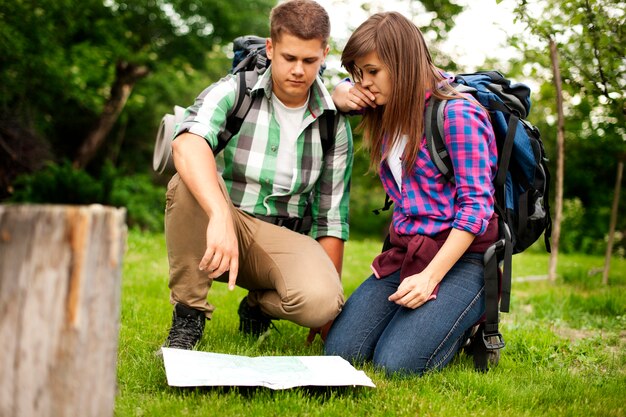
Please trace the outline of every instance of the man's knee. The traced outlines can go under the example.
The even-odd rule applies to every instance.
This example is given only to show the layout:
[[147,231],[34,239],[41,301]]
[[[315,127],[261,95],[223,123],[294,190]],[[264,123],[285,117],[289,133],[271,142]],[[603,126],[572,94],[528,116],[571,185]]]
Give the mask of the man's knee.
[[305,327],[319,327],[324,325],[335,318],[341,311],[344,301],[343,293],[340,286],[337,288],[328,288],[309,291],[298,296],[294,297],[285,303],[284,308],[287,311],[291,310],[294,314],[293,321]]

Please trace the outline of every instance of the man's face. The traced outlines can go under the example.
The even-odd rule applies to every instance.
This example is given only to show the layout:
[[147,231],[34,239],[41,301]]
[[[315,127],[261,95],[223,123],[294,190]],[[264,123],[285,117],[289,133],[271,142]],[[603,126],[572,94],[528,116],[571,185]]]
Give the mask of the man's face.
[[324,47],[321,40],[317,39],[305,40],[299,38],[288,33],[283,33],[279,41],[273,43],[271,39],[266,40],[266,52],[268,57],[272,62],[272,70],[273,92],[283,104],[289,107],[300,107],[308,100],[309,90],[316,78],[319,70],[329,50],[329,46]]

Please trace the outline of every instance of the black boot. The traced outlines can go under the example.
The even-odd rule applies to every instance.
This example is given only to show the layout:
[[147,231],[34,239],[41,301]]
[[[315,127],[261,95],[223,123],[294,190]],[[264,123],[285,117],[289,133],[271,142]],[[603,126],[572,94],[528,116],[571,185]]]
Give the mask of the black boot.
[[172,319],[172,325],[164,345],[166,347],[190,350],[199,342],[202,337],[206,320],[204,312],[187,306],[178,302],[175,306]]
[[239,326],[239,331],[245,334],[252,335],[258,337],[263,334],[273,325],[271,317],[262,312],[259,306],[252,307],[247,303],[247,296],[241,300],[238,310],[238,314],[240,319]]

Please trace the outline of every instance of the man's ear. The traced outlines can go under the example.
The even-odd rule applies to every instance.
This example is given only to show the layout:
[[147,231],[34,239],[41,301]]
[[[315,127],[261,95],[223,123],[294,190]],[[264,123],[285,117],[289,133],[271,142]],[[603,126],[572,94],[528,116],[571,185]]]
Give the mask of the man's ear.
[[330,45],[326,45],[325,49],[324,50],[324,55],[323,53],[324,59],[325,59],[330,50]]
[[273,46],[271,38],[266,38],[266,55],[269,60],[272,60],[273,52]]

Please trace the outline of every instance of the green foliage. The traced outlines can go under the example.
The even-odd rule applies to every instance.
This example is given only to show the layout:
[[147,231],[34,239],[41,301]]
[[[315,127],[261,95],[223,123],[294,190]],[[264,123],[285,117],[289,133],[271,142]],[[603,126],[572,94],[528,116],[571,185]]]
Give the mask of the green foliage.
[[29,175],[22,175],[15,180],[15,192],[10,200],[14,202],[46,203],[55,204],[82,204],[101,203],[105,202],[105,185],[107,181],[101,182],[95,179],[84,171],[75,169],[66,161],[60,164],[49,163],[41,170]]
[[[149,155],[146,148],[156,132],[162,113],[160,105],[170,108],[177,103],[191,103],[190,92],[197,94],[199,83],[205,86],[215,79],[215,67],[222,75],[225,71],[220,62],[226,54],[223,48],[236,36],[251,32],[268,35],[269,11],[275,0],[176,0],[165,2],[150,0],[125,1],[121,0],[42,0],[35,3],[27,0],[0,1],[0,122],[0,126],[18,126],[34,131],[48,140],[57,159],[73,159],[77,150],[100,117],[116,76],[116,65],[123,62],[134,68],[145,67],[150,75],[141,82],[148,85],[142,96],[130,101],[132,105],[143,102],[145,108],[122,115],[122,121],[110,135],[103,154],[116,153],[122,161],[128,156],[131,164],[139,160],[144,170],[149,163]],[[138,112],[142,130],[131,124]],[[216,58],[215,63],[209,64],[208,57]],[[126,141],[125,154],[119,150]],[[20,144],[9,144],[14,151]],[[127,131],[131,140],[124,140]]]
[[111,164],[105,164],[98,176],[93,176],[82,170],[75,169],[68,161],[59,164],[49,163],[43,169],[32,174],[21,175],[15,182],[15,191],[9,201],[43,204],[64,204],[73,205],[96,204],[110,205],[119,207],[124,206],[127,210],[127,221],[129,226],[152,231],[159,231],[163,229],[163,217],[165,192],[164,187],[155,185],[149,176],[142,174],[126,176],[115,170]]
[[[377,174],[373,173],[369,170],[369,152],[362,147],[362,135],[356,131],[354,135],[355,145],[355,150],[350,200],[350,229],[352,237],[363,237],[367,236],[381,239],[386,236],[391,217],[393,206],[387,211],[381,212],[377,215],[372,211],[382,208],[385,202],[385,191]],[[360,119],[355,117],[351,121],[354,127]]]
[[155,185],[151,177],[145,174],[136,174],[131,176],[117,176],[109,198],[109,204],[116,206],[124,206],[127,210],[127,221],[129,226],[151,231],[162,231],[164,223],[165,188],[162,186]]
[[[570,225],[562,227],[564,250],[603,252],[607,235],[618,159],[626,158],[626,97],[624,93],[626,85],[626,68],[623,64],[623,58],[626,54],[626,33],[623,29],[626,22],[626,3],[609,0],[544,0],[520,2],[516,10],[517,18],[526,24],[529,29],[511,40],[524,54],[522,69],[524,77],[540,83],[533,97],[533,107],[530,118],[540,128],[551,163],[551,172],[556,174],[556,96],[547,44],[550,38],[557,43],[563,87],[565,122],[565,151],[564,196],[566,200],[579,199],[582,205],[577,212],[583,216],[576,220],[580,230],[570,230]],[[626,231],[626,217],[618,216],[617,231]],[[616,250],[624,252],[624,242],[616,242]],[[626,198],[622,192],[620,208],[626,204]]]
[[421,3],[428,12],[434,13],[434,18],[430,25],[435,31],[436,39],[441,40],[446,38],[449,32],[454,26],[457,15],[463,11],[463,6],[451,1],[433,0],[422,0]]
[[573,199],[566,199],[563,203],[563,212],[562,229],[560,237],[559,251],[566,253],[571,253],[582,249],[583,252],[592,253],[596,248],[597,236],[589,236],[591,230],[584,226],[585,209],[582,202],[578,197]]

